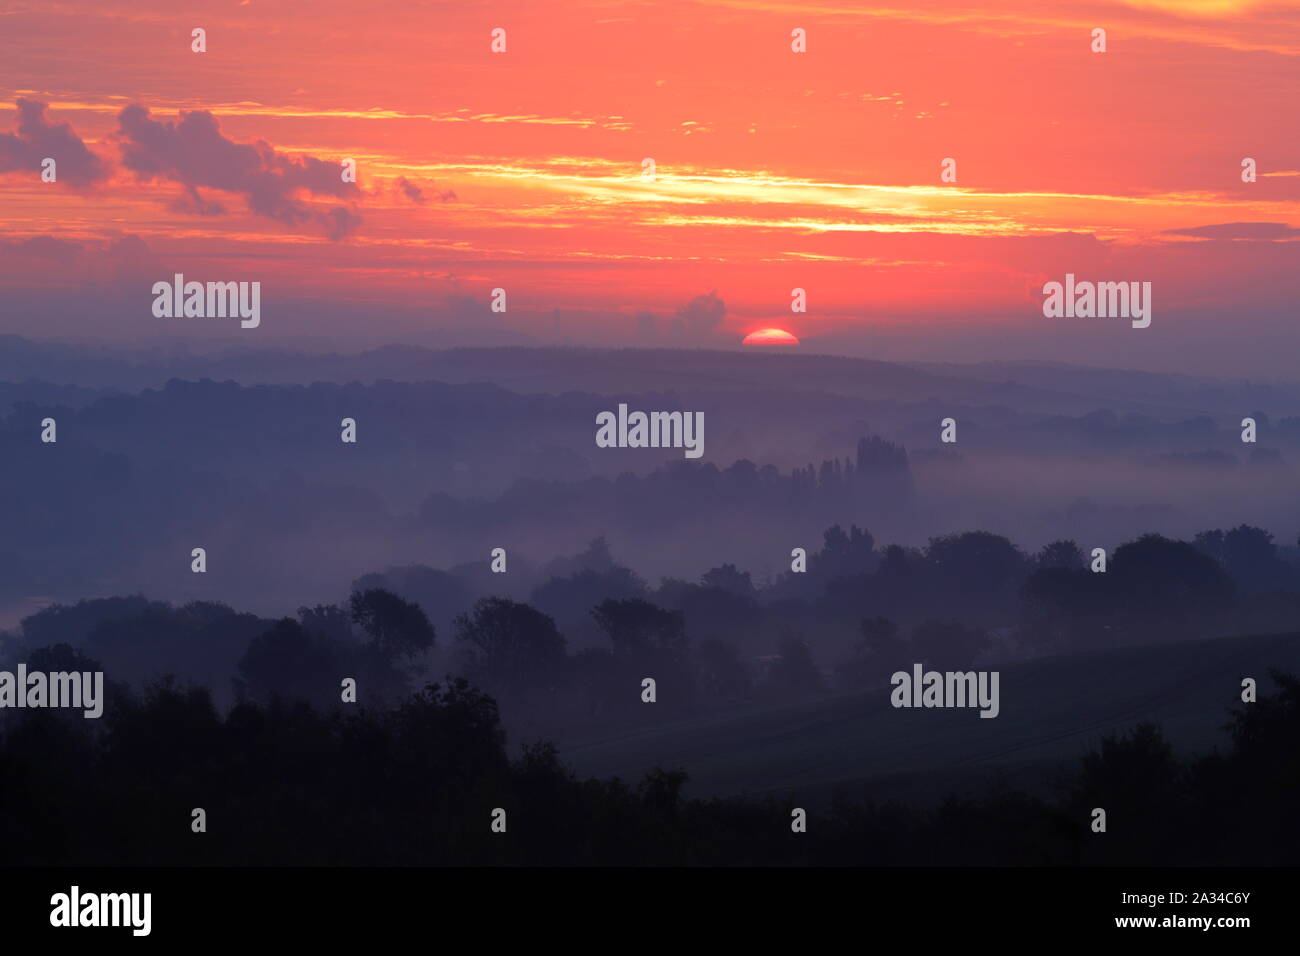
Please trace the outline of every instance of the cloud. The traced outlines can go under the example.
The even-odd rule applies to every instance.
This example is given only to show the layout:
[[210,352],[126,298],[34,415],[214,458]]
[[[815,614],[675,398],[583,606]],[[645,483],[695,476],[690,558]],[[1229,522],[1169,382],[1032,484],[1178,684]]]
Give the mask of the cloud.
[[361,222],[361,217],[357,214],[344,207],[336,207],[321,216],[328,238],[337,241],[342,239],[354,232]]
[[76,241],[49,235],[40,235],[14,240],[0,240],[0,280],[18,283],[47,283],[51,286],[70,285],[88,292],[92,301],[87,307],[87,315],[94,312],[93,300],[102,299],[106,291],[126,285],[134,293],[143,288],[140,279],[155,279],[170,273],[142,238],[135,234],[112,232],[99,237]]
[[358,213],[339,206],[323,213],[298,198],[301,193],[357,200],[362,194],[357,184],[342,182],[340,165],[308,156],[292,156],[279,152],[263,140],[241,144],[222,135],[216,118],[206,110],[182,111],[178,122],[154,120],[146,107],[135,103],[119,113],[118,139],[121,145],[123,166],[143,180],[174,181],[186,189],[179,208],[206,215],[220,214],[224,207],[203,197],[199,188],[212,189],[242,196],[253,213],[293,227],[314,223],[332,239],[340,239],[354,231],[360,221]]
[[21,240],[0,241],[0,253],[8,252],[18,256],[25,256],[56,261],[66,261],[80,253],[83,247],[79,242],[46,235],[40,235]]
[[475,323],[486,321],[494,322],[498,320],[500,314],[492,311],[490,301],[481,301],[470,295],[452,295],[446,299],[446,312],[452,318],[459,320],[469,320]]
[[[1127,6],[1139,9],[1149,9],[1180,16],[1204,17],[1208,18],[1239,17],[1256,9],[1268,5],[1262,0],[1120,0]],[[1282,0],[1279,6],[1287,0]]]
[[422,189],[411,182],[406,177],[402,177],[397,180],[397,186],[404,195],[413,202],[419,204],[423,204],[427,202],[427,197],[424,196]]
[[1300,230],[1283,223],[1269,222],[1234,222],[1207,225],[1185,229],[1165,230],[1166,234],[1180,235],[1210,239],[1251,239],[1262,240],[1287,239],[1300,236]]
[[[421,187],[412,182],[405,177],[400,177],[396,182],[397,189],[411,202],[422,205],[428,202],[428,198]],[[457,199],[454,191],[447,190],[436,195],[437,200],[444,202]]]
[[726,306],[714,290],[708,294],[695,297],[677,311],[677,317],[687,331],[696,334],[707,334],[719,326],[726,314]]
[[46,157],[55,159],[57,180],[82,189],[95,185],[109,176],[109,166],[88,148],[68,123],[50,123],[46,117],[46,104],[25,98],[16,98],[17,117],[16,132],[0,134],[0,173],[23,171],[39,177],[42,162]]
[[168,206],[175,211],[190,214],[204,216],[220,216],[226,213],[226,207],[218,201],[208,199],[200,194],[197,189],[192,186],[186,186],[181,196]]
[[139,277],[156,277],[167,270],[144,239],[137,235],[128,233],[115,233],[107,236],[107,245],[104,249],[104,255],[110,266],[113,276],[119,280],[129,280]]

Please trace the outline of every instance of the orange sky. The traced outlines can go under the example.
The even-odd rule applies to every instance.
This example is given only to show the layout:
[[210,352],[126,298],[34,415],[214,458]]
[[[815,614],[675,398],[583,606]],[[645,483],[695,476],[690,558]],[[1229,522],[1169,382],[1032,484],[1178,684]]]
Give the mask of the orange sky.
[[[15,2],[0,3],[0,280],[11,307],[0,307],[0,331],[127,340],[191,330],[158,330],[142,291],[139,320],[100,320],[94,306],[182,270],[190,279],[260,279],[266,300],[285,307],[262,324],[268,338],[431,339],[451,329],[470,341],[475,323],[541,343],[731,343],[766,325],[844,349],[882,329],[1043,327],[1041,284],[1071,271],[1085,278],[1153,281],[1158,325],[1182,321],[1187,337],[1160,341],[1209,357],[1217,335],[1293,336],[1300,227],[1300,2],[1065,3],[1052,0],[908,4],[923,11],[805,2],[325,3],[321,2]],[[30,157],[73,141],[103,162],[84,182],[42,183]],[[677,312],[710,292],[726,304],[718,325],[675,334]],[[321,185],[344,156],[358,160],[358,186]],[[46,105],[37,131],[19,131],[18,99]],[[173,136],[184,111],[209,111],[213,123]],[[508,290],[508,314],[484,315],[491,288]],[[807,289],[808,313],[790,314],[791,288]],[[1241,183],[1240,161],[1258,160],[1259,181]],[[1092,28],[1107,29],[1108,52],[1090,52]],[[207,53],[190,52],[192,28],[207,29]],[[957,160],[957,183],[940,183],[942,158]],[[492,28],[507,30],[507,53],[490,52]],[[807,30],[808,53],[790,52],[793,28]],[[1111,349],[1141,344],[1113,328]],[[643,158],[656,161],[656,181],[642,180]]]

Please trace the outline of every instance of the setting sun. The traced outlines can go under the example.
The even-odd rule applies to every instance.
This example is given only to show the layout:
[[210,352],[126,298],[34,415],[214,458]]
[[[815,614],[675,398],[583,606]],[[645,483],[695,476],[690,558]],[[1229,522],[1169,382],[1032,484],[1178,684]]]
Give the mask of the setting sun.
[[763,328],[750,333],[743,340],[742,345],[799,345],[799,340],[794,335],[784,330],[776,328]]

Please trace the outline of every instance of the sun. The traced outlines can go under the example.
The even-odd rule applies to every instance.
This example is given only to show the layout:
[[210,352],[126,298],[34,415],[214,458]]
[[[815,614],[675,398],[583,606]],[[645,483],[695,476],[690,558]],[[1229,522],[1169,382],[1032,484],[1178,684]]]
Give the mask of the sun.
[[782,329],[769,327],[760,329],[750,333],[743,340],[742,345],[799,345],[799,339],[792,334]]

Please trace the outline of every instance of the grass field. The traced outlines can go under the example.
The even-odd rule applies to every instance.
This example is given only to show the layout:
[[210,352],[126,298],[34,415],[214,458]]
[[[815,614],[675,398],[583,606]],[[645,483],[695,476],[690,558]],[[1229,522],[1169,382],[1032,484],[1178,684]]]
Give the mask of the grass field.
[[689,796],[792,795],[809,806],[825,803],[838,791],[848,797],[928,803],[950,792],[976,793],[999,784],[1047,795],[1055,770],[1069,768],[1106,734],[1126,730],[1143,721],[1157,722],[1180,754],[1191,755],[1226,746],[1227,709],[1240,701],[1241,678],[1255,677],[1262,697],[1272,690],[1269,668],[1300,674],[1300,632],[1136,647],[1015,663],[1001,668],[1001,713],[996,719],[980,719],[977,709],[895,709],[889,705],[889,685],[808,702],[680,720],[559,741],[561,758],[582,776],[618,776],[633,782],[654,766],[684,770],[691,776],[686,791]]

